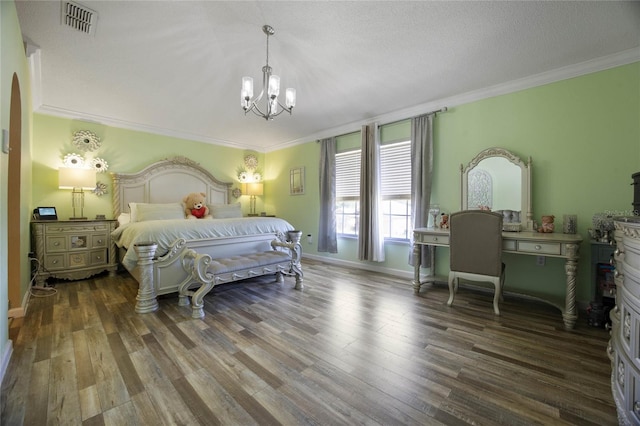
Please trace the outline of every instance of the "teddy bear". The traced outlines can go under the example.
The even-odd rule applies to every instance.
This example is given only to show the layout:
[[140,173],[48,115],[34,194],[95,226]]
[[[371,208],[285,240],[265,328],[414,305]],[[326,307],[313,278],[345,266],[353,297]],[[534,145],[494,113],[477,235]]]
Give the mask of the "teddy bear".
[[546,215],[548,216],[542,216],[542,220],[541,218],[542,223],[540,227],[538,227],[538,232],[543,233],[552,233],[554,230],[554,220],[555,216],[551,215]]
[[448,229],[449,227],[449,215],[445,213],[442,213],[441,216],[440,228],[443,229]]
[[184,197],[183,202],[185,206],[185,213],[187,219],[194,219],[211,218],[211,215],[209,214],[209,210],[205,203],[206,194],[201,192],[197,193],[193,192]]

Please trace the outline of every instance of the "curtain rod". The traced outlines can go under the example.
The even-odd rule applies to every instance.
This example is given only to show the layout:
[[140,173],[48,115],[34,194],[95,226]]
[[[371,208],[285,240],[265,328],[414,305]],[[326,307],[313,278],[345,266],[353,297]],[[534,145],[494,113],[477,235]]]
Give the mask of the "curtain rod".
[[[403,121],[409,120],[409,119],[417,117],[424,115],[434,115],[438,113],[443,113],[448,111],[448,107],[445,106],[445,107],[422,114],[417,115],[412,117],[400,119],[395,121],[385,123],[381,124],[381,126],[393,124]],[[354,131],[346,133],[340,135],[336,135],[336,137],[338,136],[342,136],[350,134],[359,132],[359,130]],[[320,142],[320,140],[316,140],[316,144]]]
[[417,115],[412,117],[402,119],[391,122],[381,124],[381,126],[384,125],[388,125],[393,124],[413,118],[418,117],[424,115],[434,115],[438,113],[448,112],[448,107],[442,107],[441,109],[435,110],[422,114]]

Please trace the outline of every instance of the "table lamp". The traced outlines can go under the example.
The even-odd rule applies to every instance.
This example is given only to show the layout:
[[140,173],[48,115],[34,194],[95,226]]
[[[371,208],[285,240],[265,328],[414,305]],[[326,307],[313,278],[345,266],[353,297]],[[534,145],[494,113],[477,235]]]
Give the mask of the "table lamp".
[[256,196],[263,195],[263,183],[247,183],[243,184],[243,191],[242,189],[243,194],[250,196],[250,215],[256,215]]
[[[74,168],[59,168],[59,189],[71,189],[73,214],[70,220],[86,220],[87,218],[83,216],[84,200],[84,189],[94,190],[96,186],[96,173],[94,169]],[[77,209],[79,209],[79,216],[77,216]]]

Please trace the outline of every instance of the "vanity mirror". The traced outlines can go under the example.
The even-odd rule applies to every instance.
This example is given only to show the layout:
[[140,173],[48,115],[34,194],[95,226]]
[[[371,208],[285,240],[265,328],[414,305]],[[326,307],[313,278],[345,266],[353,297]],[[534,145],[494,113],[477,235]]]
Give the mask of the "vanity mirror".
[[533,216],[531,202],[531,157],[526,163],[512,153],[507,150],[495,147],[486,149],[473,158],[467,166],[461,165],[461,210],[486,208],[496,211],[502,211],[505,216],[505,230],[533,230]]

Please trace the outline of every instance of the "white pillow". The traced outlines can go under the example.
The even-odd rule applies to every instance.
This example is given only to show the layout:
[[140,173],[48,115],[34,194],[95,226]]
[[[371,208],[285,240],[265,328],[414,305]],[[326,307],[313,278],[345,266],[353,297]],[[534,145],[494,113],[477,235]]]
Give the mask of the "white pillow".
[[130,223],[131,219],[131,217],[130,213],[121,213],[118,217],[117,219],[119,227],[127,224]]
[[154,220],[185,219],[185,214],[181,203],[152,204],[150,203],[130,203],[131,222],[138,222]]
[[242,213],[241,206],[240,202],[230,204],[213,204],[209,206],[210,213],[212,217],[217,219],[226,218],[242,218]]

